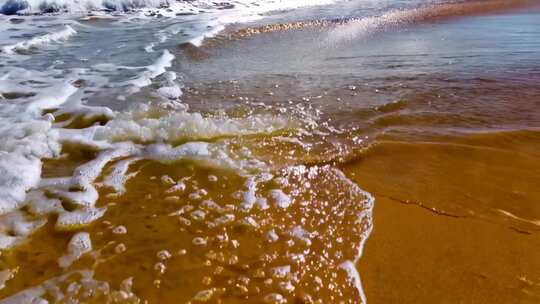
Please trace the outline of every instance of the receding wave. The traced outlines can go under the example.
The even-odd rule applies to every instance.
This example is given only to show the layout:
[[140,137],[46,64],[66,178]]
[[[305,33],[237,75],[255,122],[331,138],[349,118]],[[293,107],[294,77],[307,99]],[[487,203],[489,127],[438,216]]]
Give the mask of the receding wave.
[[[42,92],[20,104],[2,104],[0,110],[9,124],[1,129],[0,180],[0,249],[7,250],[24,244],[30,236],[46,225],[61,233],[72,233],[65,254],[52,253],[52,262],[67,272],[57,277],[44,276],[35,287],[19,290],[1,303],[37,302],[47,299],[70,299],[83,302],[96,296],[113,302],[119,295],[130,294],[119,302],[150,295],[135,295],[129,286],[132,279],[128,277],[118,292],[106,282],[96,282],[92,273],[114,268],[124,275],[130,266],[109,267],[112,260],[131,259],[147,244],[146,233],[136,233],[143,221],[131,220],[113,230],[115,236],[134,231],[129,251],[124,243],[100,245],[99,234],[92,231],[95,222],[119,221],[119,216],[154,218],[159,213],[161,237],[174,230],[174,237],[167,236],[167,250],[160,247],[157,254],[162,260],[154,266],[164,281],[176,273],[172,265],[169,273],[165,259],[183,256],[191,260],[204,256],[216,268],[195,268],[205,279],[188,281],[185,288],[163,294],[185,301],[207,301],[231,294],[240,300],[248,296],[258,302],[281,303],[296,301],[325,303],[337,300],[360,304],[365,302],[359,274],[354,266],[371,231],[373,197],[354,184],[338,169],[330,165],[300,165],[274,166],[274,162],[259,158],[253,148],[236,139],[250,136],[283,138],[272,133],[299,128],[295,117],[285,112],[250,113],[245,115],[219,114],[207,115],[180,107],[170,108],[168,104],[147,105],[119,112],[78,104],[77,89],[72,83],[59,81],[49,92]],[[67,145],[94,152],[66,174],[43,178],[42,170],[48,158],[60,161]],[[18,81],[7,77],[6,88],[27,93],[35,89]],[[96,259],[88,271],[76,272],[78,262],[85,258]],[[263,139],[254,143],[276,158],[282,158],[274,146],[265,146]],[[181,272],[191,272],[197,263],[177,264]],[[234,286],[220,280],[224,271],[236,282]],[[77,116],[84,116],[86,125],[72,126]],[[119,202],[120,214],[115,211],[117,203],[103,203],[110,198]],[[137,284],[145,284],[147,276],[136,276]],[[139,256],[150,261],[157,255],[153,253]],[[156,189],[141,196],[139,190]],[[106,287],[93,291],[96,284]],[[149,284],[159,285],[161,281],[155,280]],[[153,75],[166,73],[164,68]]]

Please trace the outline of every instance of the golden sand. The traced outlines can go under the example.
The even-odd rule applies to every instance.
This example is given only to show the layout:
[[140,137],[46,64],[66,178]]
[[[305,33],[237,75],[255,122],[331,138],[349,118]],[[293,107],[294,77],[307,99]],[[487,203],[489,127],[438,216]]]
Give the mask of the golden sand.
[[[361,159],[346,166],[345,171],[354,180],[373,193],[376,198],[374,213],[374,229],[359,265],[365,291],[370,303],[536,303],[540,300],[540,261],[537,256],[540,249],[539,225],[532,220],[540,218],[539,200],[540,162],[540,134],[536,130],[473,135],[462,138],[430,138],[423,142],[401,142],[388,139],[371,148]],[[503,208],[516,217],[511,218],[500,212]]]

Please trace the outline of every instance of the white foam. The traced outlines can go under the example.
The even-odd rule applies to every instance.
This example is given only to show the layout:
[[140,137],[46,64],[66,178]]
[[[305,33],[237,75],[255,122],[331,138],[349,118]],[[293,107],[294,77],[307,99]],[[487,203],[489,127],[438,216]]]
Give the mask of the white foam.
[[281,189],[274,189],[269,191],[270,196],[274,201],[277,206],[284,209],[288,208],[292,202],[290,197],[284,193]]
[[341,268],[347,272],[349,278],[353,283],[359,294],[361,301],[361,303],[367,303],[367,301],[362,285],[360,275],[354,263],[350,261],[344,261],[340,266]]
[[158,89],[158,93],[162,96],[166,98],[173,99],[177,99],[181,97],[182,95],[182,91],[180,87],[176,85],[171,85],[169,86],[165,86]]
[[40,216],[42,217],[51,214],[58,214],[64,211],[61,200],[54,198],[50,198],[45,195],[42,191],[36,190],[32,190],[27,196],[26,200],[28,212],[36,216]]
[[215,25],[211,26],[210,25],[211,29],[198,35],[188,41],[191,43],[191,44],[198,47],[202,45],[202,44],[206,38],[212,38],[225,29],[225,25],[223,24],[216,23]]
[[247,190],[239,194],[242,196],[243,200],[240,206],[243,210],[249,211],[254,205],[257,201],[256,193],[257,191],[257,184],[258,184],[256,176],[250,176],[246,181],[244,185],[246,189]]
[[182,89],[180,85],[176,83],[177,75],[173,72],[169,71],[163,74],[164,79],[165,77],[165,82],[158,90],[158,94],[166,98],[174,100],[179,100],[179,99],[183,94]]
[[102,217],[106,211],[106,208],[85,208],[74,211],[67,211],[60,213],[57,220],[55,228],[58,230],[63,231],[75,230],[79,229],[88,225],[94,221]]
[[1,216],[0,217],[0,249],[7,249],[21,242],[27,236],[42,226],[46,223],[46,219],[32,219],[19,211],[15,211]]
[[164,50],[161,56],[152,64],[147,66],[143,72],[137,77],[127,82],[128,85],[132,85],[136,88],[130,93],[136,92],[140,88],[147,86],[151,84],[153,79],[167,71],[166,69],[172,66],[172,63],[175,58],[168,50]]
[[155,47],[155,43],[150,43],[144,47],[145,52],[150,53],[152,53],[156,51],[153,48]]
[[63,0],[13,0],[11,1],[6,1],[0,5],[0,13],[8,14],[21,13],[38,13],[44,11],[60,11],[65,10],[73,13],[107,9],[121,11],[143,7],[159,7],[168,3],[166,0],[142,0],[138,1],[126,0],[81,0],[77,1]]
[[129,167],[134,163],[141,159],[139,158],[130,158],[117,162],[110,173],[110,174],[105,177],[104,181],[104,185],[109,187],[113,189],[117,194],[121,194],[125,192],[125,184],[127,180],[135,176],[137,173],[128,173]]
[[268,134],[283,129],[295,127],[295,122],[288,117],[262,114],[240,118],[204,116],[197,112],[171,111],[147,105],[142,105],[137,109],[118,114],[116,118],[108,122],[106,126],[99,129],[96,139],[107,139],[113,141],[131,141],[147,143],[156,142],[166,142],[173,143],[187,140],[210,139],[227,136],[235,136],[255,134]]
[[271,269],[272,273],[272,277],[279,279],[282,279],[288,276],[291,272],[291,266],[289,265],[284,265],[286,266],[281,266],[275,267]]
[[25,196],[27,190],[37,185],[40,179],[41,171],[41,161],[32,155],[27,156],[15,153],[11,153],[4,151],[0,151],[0,215],[11,211],[17,209],[24,200]]
[[307,232],[303,227],[299,226],[294,226],[289,232],[290,235],[295,238],[299,240],[304,244],[309,247],[311,244],[312,233]]
[[266,240],[267,238],[268,242],[276,242],[278,239],[279,241],[279,237],[273,228],[272,230],[268,231],[266,235]]
[[79,259],[82,255],[91,251],[92,249],[92,245],[89,233],[85,232],[79,232],[74,235],[69,242],[67,248],[67,254],[62,256],[58,260],[59,267],[66,268],[72,265],[72,263]]
[[3,53],[10,54],[14,54],[17,52],[26,51],[37,48],[42,48],[52,43],[59,43],[68,40],[69,38],[77,33],[71,26],[67,25],[63,29],[58,31],[45,34],[41,36],[37,36],[25,41],[23,41],[10,45],[4,46],[0,49]]
[[[122,143],[115,146],[115,148],[106,150],[102,152],[93,160],[85,164],[78,167],[74,170],[73,174],[68,183],[48,190],[49,192],[62,199],[78,206],[85,208],[93,208],[99,196],[98,192],[94,184],[95,179],[101,174],[105,166],[113,160],[116,159],[130,156],[136,153],[138,150],[135,146],[129,143]],[[73,191],[74,188],[80,191]]]
[[180,13],[185,13],[194,14],[219,10],[226,11],[249,10],[259,13],[275,10],[290,9],[305,6],[320,5],[329,4],[335,2],[330,0],[264,0],[255,2],[248,0],[238,0],[226,2],[217,2],[209,0],[178,1],[158,0],[82,0],[78,1],[62,0],[11,0],[3,2],[0,6],[0,13],[6,14],[21,13],[37,13],[45,11],[60,11],[64,10],[72,13],[96,10],[106,10],[127,11],[140,9],[144,11],[150,12],[160,8],[167,8],[156,11],[165,16],[173,16]]
[[[241,118],[215,117],[205,117],[201,114],[182,111],[170,111],[157,107],[143,106],[139,110],[122,113],[112,113],[102,110],[96,111],[112,119],[104,126],[94,126],[83,129],[71,129],[53,128],[51,121],[40,119],[40,109],[59,106],[75,90],[70,89],[58,92],[57,98],[50,97],[24,104],[23,118],[30,121],[31,133],[23,127],[26,122],[9,126],[0,125],[7,129],[0,133],[5,135],[6,139],[1,147],[5,150],[0,155],[0,167],[5,166],[4,174],[0,178],[4,190],[0,206],[3,213],[11,213],[24,206],[28,206],[27,211],[37,216],[44,217],[50,214],[58,214],[56,230],[72,230],[84,227],[102,216],[107,209],[94,207],[99,197],[95,182],[109,163],[115,162],[109,175],[105,177],[103,184],[112,188],[119,193],[123,193],[125,182],[132,176],[128,171],[130,164],[141,159],[148,159],[166,163],[182,160],[193,160],[209,166],[239,170],[263,169],[265,164],[244,154],[236,154],[229,151],[226,143],[198,141],[196,139],[211,139],[224,136],[234,136],[274,132],[290,125],[290,120],[268,115]],[[41,158],[58,156],[62,142],[88,146],[100,151],[94,159],[76,168],[72,176],[40,180]],[[259,200],[255,195],[257,181],[253,180],[253,184],[246,184],[247,190],[244,200],[251,207]],[[73,109],[74,113],[95,113],[93,107],[85,108],[77,102],[69,101],[67,107],[58,112],[69,113],[68,109]],[[10,246],[19,241],[10,237],[4,237],[5,246]],[[32,188],[39,188],[47,191],[49,198],[38,190],[32,191],[27,198],[25,193]],[[65,210],[61,202],[69,202],[75,210]],[[174,146],[173,142],[189,140],[182,145]],[[256,178],[265,181],[272,177],[262,175]],[[33,136],[28,139],[21,141],[27,133]],[[20,177],[20,172],[26,172],[25,176]],[[146,145],[136,144],[134,142],[146,143]]]
[[[25,198],[26,191],[38,185],[41,173],[41,159],[47,157],[51,158],[57,156],[60,151],[60,146],[57,140],[59,135],[52,127],[50,117],[41,115],[43,109],[58,107],[68,99],[77,89],[67,83],[61,82],[47,89],[43,90],[27,101],[22,103],[0,103],[0,214],[7,213],[20,207]],[[8,74],[0,82],[10,83],[12,75]],[[10,85],[4,85],[3,90],[9,91]],[[25,87],[28,92],[32,88]]]
[[[62,106],[54,112],[54,116],[69,115],[70,118],[65,121],[55,123],[55,126],[60,128],[68,126],[76,120],[79,119],[83,121],[94,121],[100,119],[108,120],[114,118],[114,112],[109,108],[101,106],[88,106],[82,103],[83,96],[83,92],[78,91],[73,94],[70,97]],[[71,131],[72,136],[75,136],[75,133],[80,133],[80,131]],[[92,129],[90,129],[84,132],[92,132]],[[70,131],[63,131],[65,135]]]
[[113,149],[101,152],[95,159],[75,169],[72,178],[72,185],[84,190],[91,188],[93,182],[101,173],[106,165],[113,160],[119,158],[131,156],[137,149],[132,143],[121,143]]
[[[95,204],[99,197],[94,180],[103,173],[105,166],[120,159],[102,183],[120,193],[125,190],[124,185],[130,176],[129,165],[140,159],[149,159],[166,163],[181,160],[192,160],[211,166],[241,170],[265,167],[263,163],[243,154],[230,153],[226,143],[212,143],[196,140],[274,132],[291,125],[289,119],[268,115],[256,115],[243,118],[215,117],[205,117],[199,113],[166,110],[159,107],[143,106],[137,110],[120,113],[113,113],[105,108],[95,108],[82,105],[78,97],[69,99],[77,90],[71,86],[62,84],[56,87],[55,95],[42,93],[43,98],[32,98],[27,102],[19,105],[7,104],[0,105],[1,114],[6,116],[11,125],[0,124],[0,134],[4,139],[0,156],[0,166],[3,170],[0,185],[4,190],[1,195],[0,209],[3,214],[13,212],[28,205],[28,212],[41,217],[51,214],[58,214],[56,229],[61,230],[78,229],[101,217],[106,209],[96,209]],[[84,145],[100,151],[94,159],[76,168],[70,177],[47,179],[40,180],[42,158],[59,156],[61,143]],[[57,112],[64,114],[72,112],[78,115],[103,115],[111,120],[104,126],[94,126],[82,129],[65,129],[54,127],[51,121],[40,116],[42,109],[59,106],[67,101],[67,106]],[[246,200],[252,206],[257,200],[254,186],[248,185]],[[34,191],[26,198],[26,191],[38,187],[47,191],[49,198],[40,191]],[[77,209],[68,211],[62,206],[62,202],[68,202]],[[10,246],[18,240],[5,237],[4,242]],[[188,140],[183,145],[174,146],[175,142]],[[19,172],[26,172],[22,177]],[[147,143],[142,145],[133,142]]]

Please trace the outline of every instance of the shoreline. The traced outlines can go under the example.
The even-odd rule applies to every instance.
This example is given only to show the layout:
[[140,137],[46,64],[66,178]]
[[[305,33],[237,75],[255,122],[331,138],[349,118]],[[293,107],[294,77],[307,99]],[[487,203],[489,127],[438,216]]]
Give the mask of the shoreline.
[[[139,296],[152,302],[196,301],[303,303],[362,302],[364,293],[369,303],[453,303],[457,302],[532,303],[540,299],[539,221],[540,140],[539,87],[536,64],[538,41],[534,33],[535,15],[500,15],[516,29],[502,23],[493,31],[495,15],[476,14],[481,11],[494,13],[511,6],[532,1],[477,2],[388,13],[381,17],[290,23],[235,31],[228,37],[214,37],[200,48],[177,46],[141,72],[145,81],[132,99],[124,97],[119,104],[111,103],[106,91],[95,100],[109,115],[92,116],[90,110],[59,115],[57,128],[75,134],[73,146],[63,143],[58,159],[44,159],[41,187],[32,191],[33,198],[51,208],[32,202],[14,212],[44,226],[32,234],[16,225],[18,218],[5,220],[4,237],[28,241],[2,255],[2,297],[35,286],[44,298],[97,296],[93,301],[128,296],[131,301]],[[88,89],[83,78],[64,86],[75,91]],[[55,110],[44,109],[49,123],[53,126]],[[340,41],[334,49],[325,48],[328,41]],[[103,71],[112,73],[114,66],[102,65]],[[356,275],[350,264],[359,258]],[[94,138],[93,127],[103,132]],[[62,215],[72,220],[59,224]],[[312,30],[322,24],[324,31]]]
[[200,45],[195,46],[189,42],[179,46],[189,52],[194,52],[192,59],[199,60],[205,58],[204,53],[209,48],[223,47],[223,45],[234,41],[247,39],[264,34],[306,30],[346,31],[349,39],[360,34],[353,32],[361,32],[361,35],[370,35],[380,32],[391,31],[425,23],[448,21],[459,18],[475,17],[503,13],[510,13],[530,8],[540,7],[534,0],[513,0],[509,1],[496,0],[492,1],[479,1],[445,4],[433,4],[410,9],[391,11],[380,16],[346,17],[329,19],[322,19],[286,22],[281,22],[259,25],[256,21],[254,26],[230,24],[221,32],[214,36],[206,38]]

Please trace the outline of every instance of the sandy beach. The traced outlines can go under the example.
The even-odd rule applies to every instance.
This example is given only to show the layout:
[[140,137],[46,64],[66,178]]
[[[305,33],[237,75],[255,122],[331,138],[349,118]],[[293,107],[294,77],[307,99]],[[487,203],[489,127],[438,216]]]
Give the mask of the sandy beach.
[[255,4],[240,0],[233,3],[209,3],[205,1],[113,4],[105,2],[9,5],[0,1],[0,109],[0,303],[540,303],[540,72],[540,7],[533,1],[362,1],[277,2],[268,0]]
[[[536,254],[540,241],[537,236],[539,226],[530,220],[538,210],[534,202],[538,196],[536,190],[538,154],[530,149],[538,145],[538,132],[476,135],[456,142],[450,139],[439,142],[384,142],[376,146],[357,162],[346,165],[345,170],[353,179],[375,195],[374,230],[366,246],[365,253],[359,265],[366,293],[371,303],[405,302],[410,303],[431,303],[435,298],[438,303],[534,303],[538,301],[538,280],[540,268]],[[508,218],[496,210],[509,210],[523,217]]]

